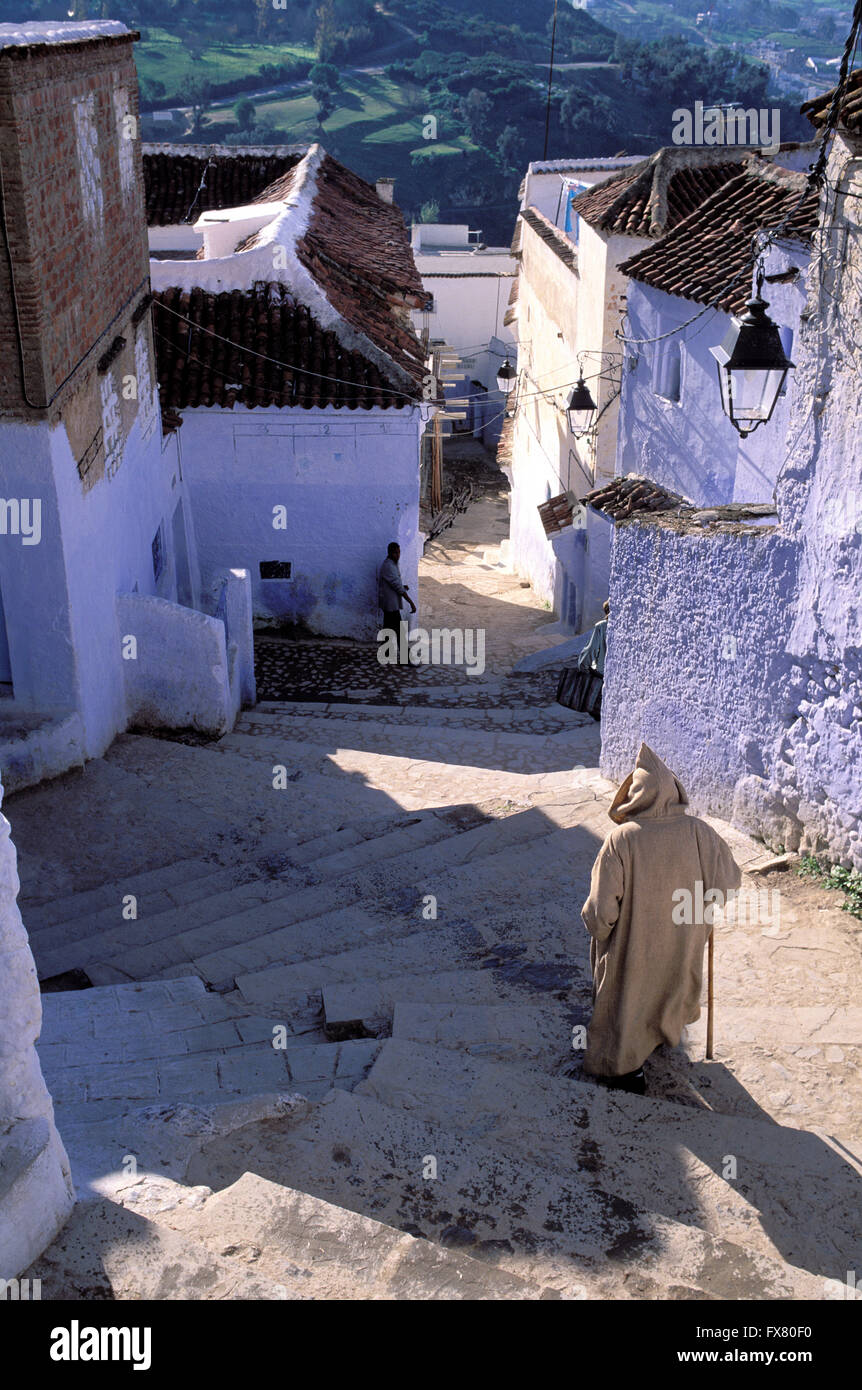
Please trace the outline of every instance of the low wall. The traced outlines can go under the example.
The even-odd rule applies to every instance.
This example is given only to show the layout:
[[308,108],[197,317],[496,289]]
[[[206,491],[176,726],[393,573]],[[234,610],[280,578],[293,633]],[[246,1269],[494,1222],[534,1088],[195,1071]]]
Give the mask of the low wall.
[[41,1000],[34,961],[17,904],[19,885],[16,854],[6,817],[0,817],[0,1076],[0,1279],[15,1279],[37,1258],[63,1226],[75,1201],[69,1163],[54,1123],[52,1102],[44,1082],[35,1046],[41,1027]]
[[231,691],[224,623],[219,619],[150,595],[118,595],[116,600],[126,691],[128,723],[144,727],[189,728],[217,735],[228,731],[233,725],[236,712]]

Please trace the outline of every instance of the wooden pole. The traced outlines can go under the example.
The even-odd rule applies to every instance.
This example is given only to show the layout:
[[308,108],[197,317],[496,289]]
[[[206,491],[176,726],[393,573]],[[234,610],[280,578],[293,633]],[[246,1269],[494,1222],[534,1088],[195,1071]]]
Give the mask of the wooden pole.
[[714,929],[710,934],[708,941],[708,989],[707,1014],[706,1059],[712,1061],[714,1054],[713,1050],[714,1036]]

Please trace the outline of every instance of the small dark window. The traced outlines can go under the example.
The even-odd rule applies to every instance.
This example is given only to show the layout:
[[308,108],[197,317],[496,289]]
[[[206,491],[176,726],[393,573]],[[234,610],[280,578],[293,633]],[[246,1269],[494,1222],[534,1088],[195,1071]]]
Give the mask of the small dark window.
[[291,562],[275,561],[268,562],[260,562],[259,568],[260,578],[263,579],[287,580],[291,578]]
[[160,577],[164,568],[164,547],[162,526],[160,525],[153,538],[152,545],[152,559],[154,576],[157,581]]

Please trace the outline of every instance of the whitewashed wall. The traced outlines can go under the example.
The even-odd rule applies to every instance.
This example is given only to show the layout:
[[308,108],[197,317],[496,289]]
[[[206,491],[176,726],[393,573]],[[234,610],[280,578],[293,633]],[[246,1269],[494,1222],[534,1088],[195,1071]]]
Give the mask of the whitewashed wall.
[[[415,597],[421,542],[418,529],[420,409],[356,411],[235,408],[231,411],[211,407],[185,410],[180,442],[183,473],[189,489],[203,593],[209,593],[227,568],[239,566],[250,570],[255,620],[297,625],[317,634],[372,639],[378,629],[376,575],[391,539],[402,546],[401,572]],[[260,577],[261,561],[287,561],[292,567],[290,579],[265,580]]]
[[[772,420],[743,441],[721,410],[717,369],[709,348],[720,344],[732,322],[729,315],[709,309],[672,339],[631,345],[629,352],[630,369],[625,372],[619,430],[619,473],[640,473],[701,505],[746,502],[771,501],[784,454],[774,443],[786,433],[796,382],[795,373],[789,373],[787,394],[778,401]],[[637,339],[657,338],[697,315],[701,306],[693,301],[670,295],[633,280],[629,286],[627,336]],[[772,247],[764,261],[767,274],[777,274],[796,267],[801,272],[795,282],[763,285],[771,317],[798,340],[800,316],[805,304],[809,250],[798,244]],[[681,377],[679,401],[667,400],[656,388],[658,357],[679,344]]]
[[75,1201],[69,1163],[54,1122],[53,1105],[43,1079],[35,1045],[41,1029],[41,1000],[34,961],[17,904],[19,885],[16,854],[7,819],[0,814],[0,1176],[0,1279],[13,1279],[23,1272],[51,1241],[64,1224]]
[[[126,723],[126,707],[115,599],[116,593],[136,591],[176,600],[177,578],[173,562],[172,517],[183,491],[174,440],[164,448],[157,414],[144,435],[139,414],[128,436],[118,470],[84,493],[65,427],[6,422],[0,434],[0,472],[6,497],[40,498],[43,531],[38,545],[24,546],[18,537],[0,536],[0,579],[16,701],[24,708],[46,711],[79,710],[83,719],[85,756],[99,756]],[[159,581],[154,578],[152,542],[159,525],[163,527],[165,566]]]
[[[620,262],[649,242],[643,238],[607,237],[582,223],[575,270],[569,268],[527,224],[523,225],[518,313],[519,369],[523,370],[512,445],[512,559],[517,571],[529,579],[537,595],[551,604],[564,626],[577,633],[598,619],[608,591],[610,564],[610,524],[591,513],[585,529],[547,538],[536,508],[545,501],[570,489],[580,496],[614,476],[619,402],[616,392],[619,370],[607,354],[622,350],[613,333],[619,324],[627,281],[617,268]],[[583,371],[601,413],[594,437],[577,439],[569,431],[564,407],[578,372],[578,353],[583,353]]]

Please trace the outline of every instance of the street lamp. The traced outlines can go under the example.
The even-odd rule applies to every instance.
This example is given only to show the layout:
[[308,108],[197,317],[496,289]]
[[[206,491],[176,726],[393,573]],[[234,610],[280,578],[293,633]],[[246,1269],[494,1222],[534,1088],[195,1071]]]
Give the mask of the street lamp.
[[507,356],[497,373],[496,379],[499,390],[507,396],[513,391],[517,380],[517,373]]
[[597,406],[588,387],[581,373],[578,383],[572,389],[566,408],[570,431],[577,437],[589,432],[593,424]]
[[778,326],[766,313],[768,305],[760,295],[763,277],[761,272],[757,278],[757,290],[740,319],[733,317],[732,324],[720,346],[710,349],[717,364],[723,410],[739,433],[744,439],[761,424],[769,422],[789,369],[795,365],[786,357]]

